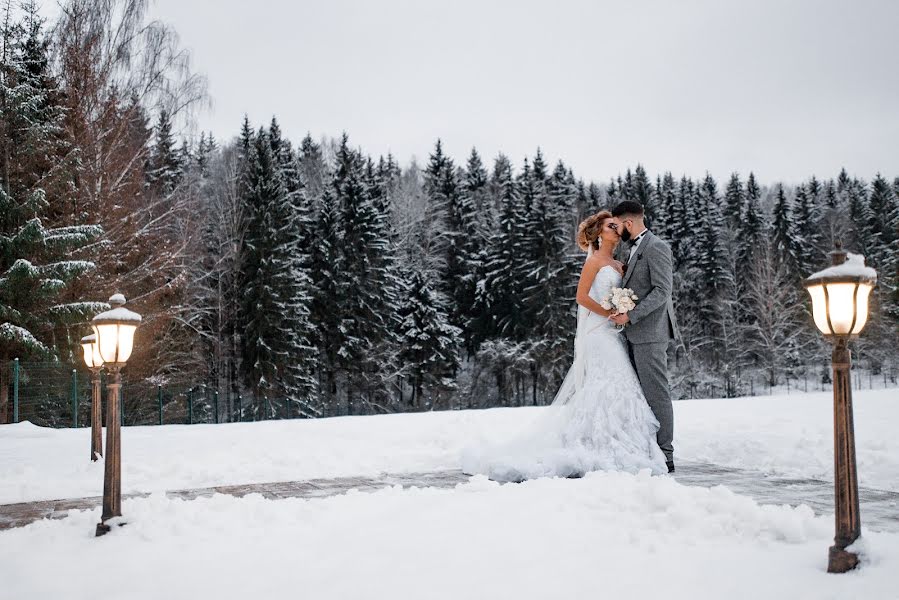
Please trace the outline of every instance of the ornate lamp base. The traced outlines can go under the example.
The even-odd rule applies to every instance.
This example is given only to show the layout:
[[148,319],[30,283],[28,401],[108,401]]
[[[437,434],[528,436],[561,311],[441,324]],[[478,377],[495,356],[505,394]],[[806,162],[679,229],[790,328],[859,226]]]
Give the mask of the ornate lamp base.
[[830,547],[829,552],[829,560],[827,572],[831,573],[843,573],[856,568],[859,562],[858,555],[835,545]]

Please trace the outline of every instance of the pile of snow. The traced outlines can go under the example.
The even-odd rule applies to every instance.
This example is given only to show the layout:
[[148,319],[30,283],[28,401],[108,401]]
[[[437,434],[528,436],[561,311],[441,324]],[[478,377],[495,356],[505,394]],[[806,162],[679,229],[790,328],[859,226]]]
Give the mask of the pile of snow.
[[824,572],[833,527],[831,518],[815,517],[809,508],[761,506],[724,488],[686,488],[670,478],[595,472],[580,480],[547,479],[501,486],[480,477],[451,490],[397,488],[316,500],[266,500],[257,495],[239,499],[222,495],[186,502],[159,495],[124,502],[128,524],[99,539],[91,537],[100,510],[77,512],[65,520],[49,520],[0,533],[0,563],[5,598],[95,598],[98,578],[112,597],[137,599],[356,598],[440,599],[479,598],[655,598],[699,600],[728,598],[877,599],[895,597],[895,568],[899,561],[899,534],[866,534],[862,569],[839,577]]
[[[147,492],[221,485],[426,471],[458,468],[461,450],[475,439],[507,439],[537,417],[543,408],[503,409],[210,425],[173,425],[123,428],[122,437],[124,492]],[[766,397],[676,402],[676,457],[784,475],[826,479],[832,478],[832,394],[827,392]],[[50,429],[24,424],[0,426],[0,503],[101,495],[103,462],[89,463],[90,429]],[[893,430],[899,419],[899,389],[856,392],[854,396],[860,484],[899,492],[899,439]]]

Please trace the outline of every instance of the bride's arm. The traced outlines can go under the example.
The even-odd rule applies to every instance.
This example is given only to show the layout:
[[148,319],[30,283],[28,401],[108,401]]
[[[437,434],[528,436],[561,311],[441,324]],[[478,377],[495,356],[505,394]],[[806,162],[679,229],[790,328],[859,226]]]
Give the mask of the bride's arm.
[[606,317],[611,316],[612,312],[603,308],[593,299],[588,294],[597,273],[602,266],[600,261],[591,259],[585,262],[580,277],[577,290],[576,300],[578,304],[599,315]]

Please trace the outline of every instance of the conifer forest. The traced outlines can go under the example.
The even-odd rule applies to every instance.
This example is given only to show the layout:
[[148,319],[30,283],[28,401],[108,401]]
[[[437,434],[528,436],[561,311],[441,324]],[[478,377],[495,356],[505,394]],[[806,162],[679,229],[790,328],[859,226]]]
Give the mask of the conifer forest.
[[[208,105],[207,84],[170,28],[147,19],[145,1],[66,0],[56,23],[45,23],[34,4],[7,5],[3,14],[0,89],[0,359],[78,362],[78,341],[112,292],[122,292],[143,319],[126,377],[174,385],[203,384],[229,397],[239,393],[257,418],[278,418],[285,405],[293,416],[313,417],[550,403],[572,360],[577,278],[585,257],[573,241],[581,218],[628,198],[644,204],[648,227],[671,245],[675,264],[674,299],[682,338],[670,348],[670,375],[675,397],[737,397],[801,378],[829,384],[830,347],[813,326],[802,279],[827,265],[835,242],[863,255],[879,274],[865,336],[853,343],[854,360],[874,373],[896,378],[899,357],[899,173],[810,173],[802,182],[768,181],[762,173],[707,174],[697,178],[666,171],[665,165],[633,165],[624,171],[598,164],[588,173],[575,173],[563,160],[551,165],[537,147],[530,156],[448,155],[437,138],[420,163],[408,156],[373,156],[354,144],[351,131],[319,135],[281,129],[277,115],[248,115],[227,140],[194,131],[195,115]],[[4,380],[0,400],[0,423],[8,419]]]

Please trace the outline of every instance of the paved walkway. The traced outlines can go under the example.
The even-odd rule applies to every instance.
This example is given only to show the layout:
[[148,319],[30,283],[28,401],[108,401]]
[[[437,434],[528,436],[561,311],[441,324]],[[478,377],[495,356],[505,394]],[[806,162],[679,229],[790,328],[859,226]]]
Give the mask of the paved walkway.
[[[808,505],[818,514],[833,513],[833,483],[818,480],[769,477],[756,472],[727,468],[710,464],[681,462],[675,478],[684,485],[708,487],[723,485],[739,494],[749,496],[764,504]],[[190,500],[219,493],[240,497],[256,492],[270,499],[295,498],[320,498],[342,494],[349,490],[372,491],[389,486],[450,488],[469,479],[458,470],[424,473],[388,474],[378,477],[351,477],[272,483],[222,486],[166,492],[169,497]],[[102,504],[102,497],[83,498],[0,505],[0,530],[22,526],[44,518],[64,518],[69,510],[94,509]],[[899,532],[899,492],[861,488],[860,497],[863,526],[872,530]],[[124,499],[146,497],[149,493],[125,494]]]

